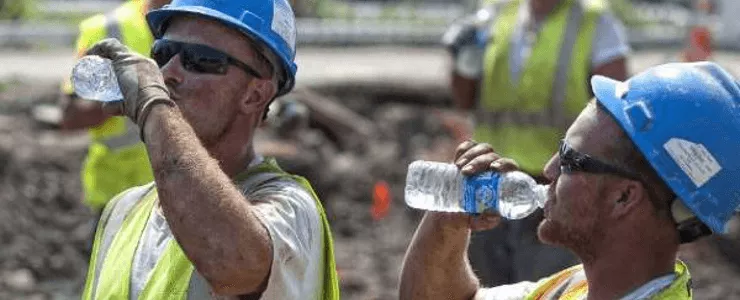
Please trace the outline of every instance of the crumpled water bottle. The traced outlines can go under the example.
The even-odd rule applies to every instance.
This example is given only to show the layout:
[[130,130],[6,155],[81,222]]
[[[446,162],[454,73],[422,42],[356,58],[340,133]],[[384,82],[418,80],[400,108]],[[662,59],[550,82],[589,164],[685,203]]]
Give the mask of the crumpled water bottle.
[[122,100],[123,98],[111,60],[94,55],[87,55],[78,60],[72,71],[72,82],[75,92],[80,98],[105,102],[116,101]]
[[409,165],[406,182],[405,193],[405,202],[411,207],[422,210],[446,212],[459,212],[471,214],[478,214],[489,211],[497,211],[502,216],[508,219],[520,219],[529,215],[538,208],[542,208],[547,198],[547,185],[538,185],[532,177],[520,171],[501,173],[489,171],[471,176],[463,176],[455,165],[451,164],[427,161],[415,161]]

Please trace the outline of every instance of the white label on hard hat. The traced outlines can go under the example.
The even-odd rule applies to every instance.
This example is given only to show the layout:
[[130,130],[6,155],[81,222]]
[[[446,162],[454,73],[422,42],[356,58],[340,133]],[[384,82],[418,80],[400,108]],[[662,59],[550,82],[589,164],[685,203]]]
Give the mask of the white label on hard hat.
[[296,37],[295,18],[291,8],[288,6],[287,1],[277,0],[273,1],[274,5],[273,16],[271,28],[275,32],[283,39],[286,41],[292,52],[295,52]]
[[618,99],[623,99],[626,93],[627,94],[629,90],[629,82],[627,81],[625,82],[620,82],[615,85],[615,97]]
[[678,165],[687,175],[697,187],[701,187],[722,169],[720,165],[717,161],[704,145],[694,143],[686,140],[673,138],[664,144],[664,148]]

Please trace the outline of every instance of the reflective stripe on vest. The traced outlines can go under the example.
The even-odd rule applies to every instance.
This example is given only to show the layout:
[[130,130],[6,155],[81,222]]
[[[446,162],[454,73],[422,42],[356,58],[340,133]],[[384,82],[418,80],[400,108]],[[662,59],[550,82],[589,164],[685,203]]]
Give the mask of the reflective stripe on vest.
[[82,299],[97,299],[96,289],[104,261],[106,260],[108,251],[115,236],[123,223],[125,218],[134,206],[144,196],[153,189],[154,185],[153,183],[146,186],[135,187],[122,193],[110,201],[106,206],[101,216],[96,231],[95,238],[84,291]]
[[[582,265],[578,265],[562,271],[552,276],[545,280],[531,293],[524,299],[531,300],[553,299],[572,300],[577,300],[586,299],[588,295],[588,285]],[[649,299],[656,300],[670,300],[675,299],[680,300],[687,299],[691,299],[691,278],[687,267],[682,261],[677,260],[674,266],[674,273],[676,277],[670,285],[652,294]]]
[[528,59],[523,63],[521,77],[518,81],[512,80],[509,65],[510,46],[514,28],[511,24],[517,24],[520,1],[512,1],[501,5],[491,27],[491,38],[484,57],[484,73],[481,85],[481,102],[476,117],[477,126],[474,138],[494,144],[500,153],[517,160],[522,168],[531,173],[538,173],[556,149],[557,141],[588,100],[587,79],[590,63],[590,51],[594,32],[601,9],[590,1],[586,8],[578,0],[566,0],[544,23]]
[[[125,193],[107,206],[97,231],[85,288],[83,299],[129,299],[131,269],[136,250],[150,215],[156,204],[156,190],[152,184],[145,187],[139,187]],[[210,289],[205,279],[196,272],[192,264],[186,257],[174,238],[172,238],[151,272],[138,299],[160,299],[163,293],[167,295],[167,299],[200,299],[209,294]],[[322,238],[325,251],[323,256],[324,264],[324,285],[315,299],[339,299],[338,282],[333,252],[333,243],[328,223],[322,205],[311,187],[305,179],[287,174],[279,168],[273,159],[267,159],[261,164],[238,176],[235,180],[245,194],[266,182],[276,178],[293,180],[309,191],[315,201],[322,224]]]
[[110,12],[105,15],[106,20],[105,23],[105,27],[108,38],[114,38],[120,40],[118,41],[123,41],[123,36],[121,32],[120,27],[119,21],[117,16],[118,14],[118,10],[113,10],[115,11]]
[[137,125],[127,118],[121,117],[124,118],[125,128],[126,129],[124,133],[120,135],[111,136],[99,141],[107,147],[112,150],[118,150],[132,146],[136,145],[141,142],[140,133]]

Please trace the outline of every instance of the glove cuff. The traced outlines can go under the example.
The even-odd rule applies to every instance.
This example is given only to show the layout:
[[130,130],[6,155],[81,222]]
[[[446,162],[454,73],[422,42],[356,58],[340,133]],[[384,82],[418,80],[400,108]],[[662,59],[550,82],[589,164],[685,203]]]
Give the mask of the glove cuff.
[[163,104],[172,107],[177,107],[176,103],[172,100],[168,98],[156,98],[151,100],[144,103],[139,111],[137,119],[137,124],[140,130],[140,137],[142,142],[146,143],[144,133],[145,123],[148,116],[154,106],[158,104]]

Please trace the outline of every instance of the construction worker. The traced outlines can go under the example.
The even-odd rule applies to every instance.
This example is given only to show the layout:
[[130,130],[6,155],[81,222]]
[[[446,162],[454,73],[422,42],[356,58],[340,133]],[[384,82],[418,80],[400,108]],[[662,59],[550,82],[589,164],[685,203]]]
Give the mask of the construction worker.
[[[623,26],[605,7],[605,1],[589,0],[502,0],[490,2],[473,16],[463,19],[450,27],[443,40],[453,57],[451,88],[456,108],[472,112],[476,124],[472,134],[473,139],[498,145],[497,152],[516,160],[522,169],[541,182],[546,181],[540,172],[569,123],[573,120],[589,99],[588,79],[590,75],[599,74],[622,80],[627,76],[626,58],[630,50],[627,43]],[[469,249],[472,265],[484,283],[493,285],[536,279],[575,263],[575,257],[566,250],[541,244],[536,237],[536,228],[543,215],[539,210],[526,219],[507,222],[492,230],[475,233]]]
[[[558,153],[551,158],[543,172],[551,182],[545,207],[545,218],[538,228],[539,238],[548,243],[564,246],[576,253],[583,263],[535,282],[528,281],[490,288],[481,288],[466,261],[465,246],[469,239],[470,230],[495,226],[499,221],[498,215],[493,214],[478,218],[460,214],[426,213],[407,252],[403,268],[400,289],[402,299],[688,299],[692,297],[689,272],[685,264],[676,258],[679,245],[713,233],[722,234],[740,202],[740,187],[734,183],[740,174],[739,144],[740,130],[740,85],[725,71],[715,64],[704,62],[667,64],[651,68],[623,82],[596,75],[591,82],[596,99],[583,110],[560,143]],[[500,157],[490,145],[468,141],[460,145],[455,159],[464,174],[472,174],[490,169],[502,172],[516,169],[515,160]]]
[[320,201],[306,179],[283,172],[272,158],[264,158],[254,152],[253,138],[256,130],[262,123],[271,100],[293,89],[297,66],[294,61],[296,34],[294,14],[287,0],[231,1],[194,0],[175,0],[169,6],[147,13],[147,21],[155,37],[150,59],[132,52],[114,39],[107,39],[94,45],[87,53],[111,59],[124,97],[123,102],[105,103],[104,111],[126,116],[137,124],[148,153],[155,176],[153,183],[130,189],[115,197],[105,208],[97,232],[83,299],[160,299],[209,299],[213,297],[235,297],[250,299],[339,299],[338,284],[330,229]]
[[[60,123],[61,128],[65,130],[89,129],[91,141],[81,174],[83,191],[83,201],[99,214],[107,202],[117,194],[130,187],[144,184],[153,181],[153,176],[144,145],[139,141],[138,128],[124,117],[106,115],[97,103],[78,98],[74,93],[71,83],[67,78],[62,87],[64,96],[62,119]],[[79,26],[80,32],[76,45],[76,57],[81,57],[94,43],[106,38],[116,38],[135,51],[143,55],[148,55],[153,41],[153,37],[145,20],[145,13],[169,3],[169,0],[132,0],[124,3],[109,13],[94,16],[83,21]]]

